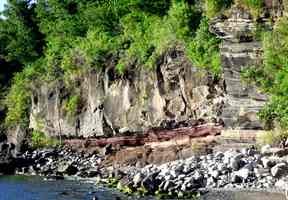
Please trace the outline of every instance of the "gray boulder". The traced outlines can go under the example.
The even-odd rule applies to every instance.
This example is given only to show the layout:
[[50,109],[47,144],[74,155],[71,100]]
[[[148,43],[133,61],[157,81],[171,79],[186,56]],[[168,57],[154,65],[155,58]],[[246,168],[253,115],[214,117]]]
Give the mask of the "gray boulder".
[[144,177],[145,176],[141,173],[137,173],[133,178],[133,182],[135,187],[137,187],[142,181]]
[[275,161],[272,160],[266,157],[262,157],[264,158],[261,158],[261,161],[264,168],[270,168],[274,166],[276,164]]
[[281,177],[288,174],[288,167],[287,163],[279,163],[277,164],[273,167],[271,169],[271,173],[273,177]]
[[65,174],[69,176],[74,175],[79,171],[77,167],[73,165],[75,164],[67,162],[65,163],[60,163],[59,167],[58,168],[58,172]]
[[243,180],[247,180],[250,174],[251,174],[249,169],[247,168],[243,168],[238,171],[234,173]]

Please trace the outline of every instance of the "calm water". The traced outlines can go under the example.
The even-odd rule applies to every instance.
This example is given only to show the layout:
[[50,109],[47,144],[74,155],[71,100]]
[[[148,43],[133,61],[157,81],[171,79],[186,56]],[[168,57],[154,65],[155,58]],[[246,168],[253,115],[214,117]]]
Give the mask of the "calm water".
[[[99,200],[113,200],[120,195],[113,191],[107,189],[101,188],[96,188],[95,184],[85,182],[68,180],[48,181],[44,180],[40,177],[11,176],[0,176],[0,200],[92,200],[93,196],[97,196]],[[120,199],[125,199],[124,197]]]

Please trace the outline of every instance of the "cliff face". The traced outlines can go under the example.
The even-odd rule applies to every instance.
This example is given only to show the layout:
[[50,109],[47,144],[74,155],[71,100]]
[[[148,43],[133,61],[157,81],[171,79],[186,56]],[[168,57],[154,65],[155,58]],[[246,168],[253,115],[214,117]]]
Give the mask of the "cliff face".
[[39,130],[54,136],[60,134],[74,136],[84,136],[84,137],[122,132],[128,130],[132,132],[143,131],[149,127],[158,126],[165,120],[172,120],[179,121],[193,118],[210,117],[216,117],[219,105],[221,101],[215,103],[216,99],[221,99],[218,95],[220,90],[219,86],[214,84],[210,75],[207,71],[195,68],[191,64],[184,55],[183,51],[174,49],[169,51],[159,60],[159,64],[155,70],[132,70],[122,78],[116,78],[111,68],[102,73],[89,73],[89,74],[78,78],[82,105],[79,111],[72,121],[63,111],[63,100],[69,91],[60,83],[53,87],[44,85],[33,92],[32,103],[32,110],[30,118],[30,127],[34,129]]
[[[132,69],[122,77],[116,76],[112,68],[108,68],[103,72],[93,72],[76,78],[81,104],[77,109],[75,116],[71,119],[63,109],[65,99],[69,96],[69,89],[61,82],[52,85],[43,85],[33,90],[32,103],[30,118],[30,128],[44,132],[52,136],[64,135],[69,136],[96,136],[114,134],[121,132],[139,132],[151,127],[160,126],[163,121],[168,120],[183,121],[181,120],[204,118],[208,120],[217,119],[222,119],[227,128],[258,129],[262,128],[256,114],[266,101],[267,97],[257,91],[256,87],[244,83],[241,79],[240,71],[252,65],[261,65],[261,43],[254,38],[253,34],[257,28],[255,21],[246,9],[236,6],[231,9],[228,16],[215,19],[210,23],[210,31],[224,40],[221,45],[222,69],[223,73],[220,81],[214,81],[212,76],[205,70],[193,66],[185,56],[184,51],[179,48],[175,48],[170,50],[160,58],[156,68],[152,70],[142,69]],[[276,18],[282,15],[282,3],[275,4],[276,1],[266,1],[267,7],[266,12],[258,23],[266,27],[270,27],[268,17]],[[13,134],[16,139],[17,134]]]
[[[261,42],[256,40],[253,35],[256,30],[256,24],[249,12],[242,8],[238,7],[234,7],[230,10],[230,14],[229,18],[219,18],[212,21],[210,28],[212,32],[213,32],[223,39],[223,42],[220,48],[222,60],[223,78],[225,82],[225,102],[221,116],[227,127],[246,129],[261,129],[261,125],[256,114],[263,106],[268,97],[258,92],[256,87],[245,83],[241,78],[241,71],[246,69],[251,66],[257,66],[261,65],[261,55],[262,53]],[[261,25],[264,26],[265,22],[265,18]]]

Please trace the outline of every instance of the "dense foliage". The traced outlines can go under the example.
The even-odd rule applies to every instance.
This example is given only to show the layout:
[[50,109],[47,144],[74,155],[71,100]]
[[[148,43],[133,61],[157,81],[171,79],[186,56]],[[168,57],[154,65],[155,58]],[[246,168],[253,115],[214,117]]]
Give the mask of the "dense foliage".
[[[17,72],[11,82],[11,87],[5,101],[7,108],[6,125],[27,124],[32,84],[40,84],[44,81],[51,82],[62,79],[69,84],[69,78],[79,74],[86,73],[92,70],[102,71],[113,60],[115,70],[120,76],[133,67],[145,67],[149,70],[154,68],[159,57],[169,49],[180,45],[186,52],[188,58],[197,66],[212,69],[215,75],[220,74],[220,59],[218,45],[220,41],[208,31],[208,18],[212,16],[209,12],[214,14],[223,8],[229,8],[231,0],[219,0],[220,5],[202,0],[157,0],[153,1],[139,0],[67,0],[63,1],[55,0],[9,0],[5,10],[2,14],[4,18],[0,19],[0,57],[5,64],[1,64],[1,68],[5,67],[4,75]],[[69,115],[75,115],[79,98],[76,94],[66,101],[64,108]],[[208,11],[201,9],[206,2],[208,6]]]

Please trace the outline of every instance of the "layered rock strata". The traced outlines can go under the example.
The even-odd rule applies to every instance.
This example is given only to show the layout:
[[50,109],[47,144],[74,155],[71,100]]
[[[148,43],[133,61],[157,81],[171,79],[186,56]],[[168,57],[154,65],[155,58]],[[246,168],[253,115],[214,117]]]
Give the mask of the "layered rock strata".
[[221,56],[222,60],[223,78],[225,82],[225,102],[221,116],[225,123],[226,127],[241,129],[261,129],[262,127],[257,117],[257,113],[263,106],[267,100],[267,97],[259,92],[255,86],[245,83],[241,77],[241,72],[252,66],[257,66],[261,65],[261,57],[262,51],[261,42],[255,39],[255,33],[257,30],[256,23],[250,13],[243,8],[235,6],[230,11],[230,17],[219,17],[211,22],[210,30],[224,40],[220,48]]

